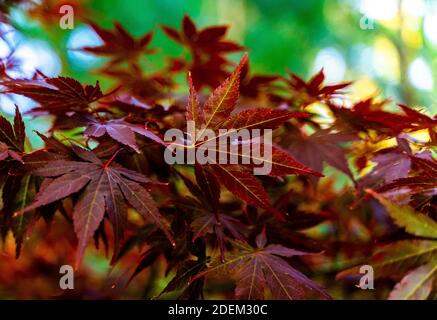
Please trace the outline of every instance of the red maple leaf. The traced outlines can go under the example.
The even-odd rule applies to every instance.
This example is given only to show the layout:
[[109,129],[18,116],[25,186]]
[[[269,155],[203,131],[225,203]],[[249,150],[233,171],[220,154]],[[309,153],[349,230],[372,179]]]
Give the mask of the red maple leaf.
[[[357,136],[350,134],[332,132],[328,129],[320,129],[316,131],[311,135],[308,135],[301,130],[295,129],[292,127],[293,130],[288,130],[281,143],[296,159],[310,168],[318,172],[322,172],[324,163],[328,164],[348,175],[352,179],[354,178],[348,165],[346,157],[346,150],[339,145],[341,143],[357,140]],[[317,182],[319,177],[310,177],[313,182]]]
[[93,47],[83,47],[78,50],[80,50],[98,55],[110,57],[110,61],[106,67],[108,69],[126,61],[132,64],[137,64],[139,57],[143,54],[152,54],[156,50],[147,48],[152,40],[153,34],[151,31],[138,39],[136,39],[124,29],[122,25],[117,22],[114,23],[115,30],[111,31],[100,27],[96,24],[91,22],[90,25],[101,39],[104,43],[102,45]]
[[[218,132],[219,128],[229,129],[225,135],[243,129],[275,129],[282,123],[290,118],[302,116],[302,113],[292,113],[282,110],[258,109],[247,110],[234,115],[230,115],[235,108],[239,95],[239,77],[247,55],[245,55],[236,69],[210,96],[206,101],[202,109],[199,105],[193,83],[190,77],[190,95],[188,100],[186,117],[187,121],[194,121],[200,138],[207,128]],[[215,150],[219,156],[236,156],[243,161],[237,162],[240,164],[220,164],[217,159],[212,159],[213,164],[206,165],[208,172],[212,172],[223,185],[241,199],[255,206],[270,210],[280,217],[280,213],[271,206],[268,196],[261,184],[251,173],[252,167],[256,161],[263,159],[253,157],[254,151],[249,155],[244,153],[239,149],[238,154],[231,154],[230,148],[219,148]],[[288,174],[306,174],[320,176],[320,174],[296,161],[292,156],[278,147],[272,145],[272,155],[268,161],[271,166],[270,176],[280,176]],[[250,147],[254,150],[259,148],[264,151],[264,146],[261,142],[250,141]],[[197,150],[210,141],[209,139],[205,141],[195,142],[194,146]],[[219,134],[214,139],[224,138],[224,134]],[[244,166],[240,163],[249,163]]]
[[105,162],[98,158],[93,152],[79,148],[74,148],[73,151],[80,160],[55,160],[46,165],[32,171],[34,175],[45,177],[46,181],[44,188],[40,189],[33,203],[17,212],[16,216],[28,211],[63,199],[73,194],[80,194],[79,199],[75,205],[73,214],[74,228],[79,241],[76,257],[76,267],[80,264],[89,239],[93,236],[103,219],[106,211],[114,229],[117,253],[119,243],[123,237],[123,231],[127,216],[126,202],[133,207],[147,220],[152,222],[164,231],[169,240],[173,243],[173,238],[168,231],[167,222],[159,212],[150,195],[142,184],[151,182],[148,178],[136,172],[122,167],[113,161],[116,154]]
[[413,166],[413,173],[406,177],[402,177],[394,180],[389,183],[384,185],[377,189],[378,192],[385,192],[391,195],[395,195],[398,194],[402,196],[407,195],[410,205],[419,211],[426,212],[432,216],[437,217],[437,204],[436,200],[437,194],[437,161],[430,156],[429,159],[416,156],[410,156],[410,159]]
[[334,114],[336,118],[335,127],[341,130],[346,130],[367,132],[372,129],[385,134],[397,135],[403,131],[414,131],[428,128],[431,133],[437,125],[437,120],[433,119],[406,106],[402,105],[398,105],[402,112],[398,113],[388,112],[383,109],[387,104],[387,100],[377,102],[372,98],[354,104],[351,108],[341,107],[329,104],[331,110]]
[[271,294],[274,299],[287,300],[306,299],[310,298],[315,299],[330,299],[329,294],[316,283],[288,264],[284,259],[295,256],[307,255],[307,253],[285,247],[281,245],[273,244],[266,246],[267,241],[264,232],[256,237],[256,249],[246,244],[235,242],[236,252],[230,255],[225,262],[216,261],[204,271],[195,276],[191,281],[210,274],[228,274],[236,281],[235,296],[240,299],[248,300],[252,299],[257,300],[265,298],[265,289],[268,288]]
[[13,80],[0,83],[6,88],[5,93],[12,93],[25,96],[39,103],[39,106],[31,110],[31,114],[48,113],[57,116],[75,112],[82,113],[91,113],[90,104],[100,99],[104,96],[101,91],[98,80],[95,86],[88,85],[84,86],[79,82],[71,78],[63,77],[58,77],[54,78],[46,78],[39,80]]
[[106,132],[111,138],[120,143],[128,146],[135,150],[138,154],[140,151],[135,140],[135,133],[139,134],[165,146],[166,144],[161,138],[146,127],[126,122],[125,119],[97,120],[91,117],[87,117],[85,121],[88,126],[84,133],[85,136],[98,137],[102,137]]
[[229,74],[226,70],[226,66],[230,65],[229,59],[225,58],[225,54],[241,51],[242,47],[232,42],[225,40],[224,37],[227,31],[227,26],[217,26],[209,27],[199,30],[188,16],[184,16],[182,23],[182,31],[180,32],[173,28],[166,26],[162,26],[163,30],[170,38],[188,48],[192,56],[192,62],[187,65],[182,59],[173,60],[173,66],[179,65],[171,69],[178,70],[187,69],[191,71],[194,84],[198,89],[204,85],[212,87],[218,86]]
[[332,85],[323,85],[323,82],[326,78],[322,69],[307,82],[295,74],[288,72],[289,78],[283,78],[287,86],[287,89],[291,91],[292,95],[288,100],[291,105],[297,104],[298,107],[304,107],[314,102],[323,101],[327,101],[330,99],[343,93],[341,90],[347,87],[352,83],[348,82]]

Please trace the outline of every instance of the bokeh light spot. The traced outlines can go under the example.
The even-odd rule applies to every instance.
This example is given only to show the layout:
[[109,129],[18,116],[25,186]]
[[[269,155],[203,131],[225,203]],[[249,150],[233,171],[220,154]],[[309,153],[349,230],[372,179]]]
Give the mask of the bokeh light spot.
[[67,42],[68,53],[68,57],[74,66],[79,69],[87,69],[92,67],[96,65],[101,59],[89,53],[84,52],[79,50],[80,48],[90,46],[90,47],[97,46],[102,44],[101,40],[91,28],[85,25],[75,28],[71,33]]
[[60,59],[50,46],[46,42],[39,40],[23,40],[13,54],[20,62],[20,69],[9,71],[9,76],[17,78],[28,78],[33,76],[36,70],[39,70],[46,75],[51,77],[59,75],[61,73],[62,67]]
[[346,70],[346,64],[344,59],[341,53],[336,49],[332,47],[328,47],[321,50],[317,55],[314,63],[313,72],[318,72],[323,67],[327,83],[333,83],[342,81],[344,78]]
[[393,19],[397,16],[399,7],[398,0],[361,0],[360,3],[360,12],[365,15],[369,18],[379,20],[389,20]]
[[408,69],[408,76],[410,80],[412,85],[418,89],[426,91],[431,91],[433,88],[433,78],[432,73],[430,68],[424,59],[421,57],[414,60],[411,64]]

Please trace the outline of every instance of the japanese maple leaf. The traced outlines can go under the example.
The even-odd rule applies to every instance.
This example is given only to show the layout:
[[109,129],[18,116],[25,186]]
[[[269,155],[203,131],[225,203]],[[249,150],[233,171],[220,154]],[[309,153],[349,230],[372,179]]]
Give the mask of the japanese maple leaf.
[[[425,289],[430,291],[429,286],[433,284],[427,284],[427,279],[435,279],[435,275],[437,270],[437,222],[427,215],[417,212],[411,207],[407,205],[399,205],[388,200],[371,189],[365,190],[378,200],[385,208],[395,224],[406,231],[411,236],[421,237],[420,238],[403,240],[376,246],[371,257],[364,258],[363,262],[372,266],[375,278],[386,278],[399,279],[404,275],[406,276],[395,286],[395,290],[390,295],[400,295],[404,296],[414,295]],[[408,278],[412,277],[412,270],[429,264],[431,268],[424,274],[414,276],[416,281],[415,285],[407,284]],[[339,273],[336,278],[343,278],[358,275],[361,266],[355,266]],[[403,286],[409,286],[408,290],[404,290]]]
[[3,201],[4,205],[3,210],[5,217],[9,217],[6,226],[9,226],[14,235],[16,243],[16,257],[19,257],[24,239],[29,226],[36,222],[41,217],[49,224],[58,208],[62,210],[62,206],[58,203],[27,211],[23,214],[15,215],[14,213],[30,205],[33,201],[38,190],[42,190],[49,181],[49,178],[41,184],[41,178],[36,176],[31,175],[31,171],[37,168],[47,165],[56,160],[69,160],[73,153],[70,148],[57,141],[52,138],[48,138],[38,133],[47,146],[43,149],[23,154],[19,165],[11,163],[9,174],[5,180],[5,185],[3,189]]
[[[391,243],[375,246],[374,253],[371,257],[366,257],[364,262],[373,266],[375,278],[398,278],[412,269],[421,265],[434,261],[437,253],[437,242],[434,237],[434,240],[411,239],[398,241]],[[361,266],[356,266],[341,272],[337,275],[337,280],[351,276],[359,276],[359,270]]]
[[330,299],[329,294],[316,283],[300,272],[288,264],[284,259],[289,257],[306,255],[307,253],[275,244],[266,246],[266,240],[264,232],[256,237],[256,248],[240,243],[235,243],[236,248],[236,252],[229,256],[225,262],[215,262],[204,271],[200,273],[190,281],[198,279],[206,275],[220,273],[229,274],[236,282],[235,294],[237,298],[246,300],[248,299],[259,300],[265,298],[265,289],[269,289],[270,293],[274,299],[285,300],[290,300],[314,298],[321,299]]
[[141,54],[150,54],[155,52],[155,50],[147,48],[151,41],[153,36],[152,32],[147,33],[138,39],[136,39],[124,29],[120,23],[116,22],[114,24],[115,30],[111,31],[100,27],[94,23],[90,23],[90,25],[101,39],[104,43],[102,45],[94,47],[85,47],[78,49],[80,50],[103,56],[107,56],[111,59],[109,62],[107,68],[112,67],[123,62],[127,62],[136,63]]
[[31,110],[32,115],[40,112],[45,113],[49,113],[55,115],[63,115],[69,112],[77,112],[90,113],[89,105],[103,97],[98,81],[95,86],[88,85],[84,86],[74,79],[65,77],[58,77],[56,78],[45,78],[41,80],[37,80],[9,81],[0,83],[7,89],[3,92],[17,94],[25,96],[39,103],[39,106]]
[[341,90],[345,88],[351,84],[350,82],[341,83],[333,85],[322,85],[325,78],[323,69],[322,69],[307,82],[295,74],[288,72],[290,78],[283,78],[288,87],[291,91],[293,93],[290,102],[292,103],[297,102],[299,106],[304,107],[312,103],[327,100],[337,95],[342,94]]
[[[190,78],[190,95],[188,100],[186,116],[187,121],[194,121],[198,136],[201,138],[206,129],[217,131],[221,128],[229,129],[226,133],[218,133],[214,139],[222,139],[235,132],[242,129],[275,129],[288,119],[305,115],[301,113],[293,113],[283,110],[275,110],[262,108],[248,110],[232,115],[231,114],[235,107],[239,96],[239,80],[241,69],[246,61],[247,53],[241,60],[239,65],[229,78],[211,94],[202,108],[199,104],[193,83]],[[238,148],[237,155],[229,148],[223,148],[219,145],[215,152],[220,156],[223,152],[226,157],[231,156],[238,156],[241,161],[236,164],[221,164],[215,159],[211,159],[212,164],[205,165],[227,188],[241,199],[252,205],[272,211],[280,217],[281,215],[272,208],[267,194],[259,181],[250,172],[251,165],[257,161],[268,161],[271,166],[270,176],[280,176],[288,174],[301,174],[320,175],[297,161],[285,151],[273,145],[270,159],[264,160],[254,156],[254,152],[246,154]],[[253,151],[259,149],[264,150],[264,144],[258,141],[248,141]],[[211,139],[204,141],[191,141],[195,148],[201,148],[204,143],[208,143]],[[240,163],[250,163],[244,166]],[[230,143],[227,138],[225,144]]]
[[124,85],[118,89],[118,92],[124,93],[132,99],[136,99],[142,102],[146,102],[147,104],[154,105],[160,99],[167,98],[166,92],[172,88],[173,82],[171,78],[168,75],[159,73],[149,74],[144,74],[143,70],[135,65],[126,70],[124,69],[121,70],[117,69],[106,70],[102,72],[102,74],[115,78],[118,82]]
[[428,128],[431,132],[437,125],[437,120],[420,113],[404,105],[398,105],[401,112],[394,113],[385,111],[384,108],[388,102],[387,100],[377,102],[372,98],[368,99],[357,103],[350,108],[339,107],[329,104],[330,109],[334,114],[336,118],[335,127],[341,130],[347,130],[367,132],[372,129],[384,134],[397,135],[404,131],[414,131]]
[[385,197],[370,189],[366,189],[366,191],[379,201],[385,208],[388,214],[392,219],[394,223],[407,232],[418,237],[431,238],[437,239],[437,221],[434,221],[433,218],[422,213],[416,211],[413,207],[393,202],[389,200]]
[[0,115],[0,160],[6,159],[6,157],[10,156],[15,159],[21,161],[21,157],[20,153],[24,153],[24,147],[26,136],[24,123],[22,119],[21,114],[17,106],[16,107],[15,112],[14,123],[13,125],[4,117]]
[[378,192],[383,192],[388,193],[391,195],[405,195],[405,190],[410,198],[410,205],[420,211],[431,213],[432,209],[436,215],[437,211],[437,205],[435,198],[437,195],[437,161],[433,158],[428,159],[415,156],[411,156],[410,159],[415,169],[413,174],[407,177],[396,179],[389,183],[384,185],[377,189]]
[[98,120],[91,117],[87,117],[86,122],[88,126],[84,133],[85,136],[102,137],[106,133],[114,140],[130,147],[140,154],[140,150],[137,145],[135,139],[135,133],[142,135],[154,141],[163,145],[166,145],[164,141],[163,142],[161,138],[145,127],[138,125],[126,122],[125,119],[102,120]]
[[4,117],[0,115],[0,177],[2,178],[0,181],[0,188],[3,187],[2,194],[3,205],[2,210],[7,213],[14,201],[17,192],[20,186],[22,175],[20,171],[22,168],[21,164],[17,164],[13,159],[22,163],[22,156],[24,152],[24,146],[26,137],[25,132],[25,126],[18,108],[16,105],[14,121],[13,125]]
[[199,260],[188,260],[181,263],[177,270],[176,274],[162,291],[161,293],[154,297],[154,299],[158,299],[167,293],[173,292],[177,290],[183,290],[181,294],[178,299],[189,300],[204,299],[203,292],[203,279],[198,279],[190,283],[189,280],[205,268],[205,259]]
[[[182,23],[182,31],[180,32],[173,28],[166,26],[162,26],[163,31],[173,40],[187,47],[192,55],[192,62],[186,67],[191,71],[195,86],[199,88],[204,85],[215,87],[229,75],[225,68],[231,63],[224,56],[225,54],[239,51],[243,48],[232,42],[225,40],[224,37],[227,31],[227,26],[213,26],[199,30],[188,16],[184,16]],[[186,62],[179,60],[175,60],[174,63],[179,65],[179,70],[186,66]]]
[[[323,172],[323,164],[326,163],[343,172],[353,179],[353,175],[349,168],[346,158],[346,151],[338,145],[341,143],[357,140],[359,138],[351,134],[339,133],[333,133],[328,129],[321,129],[308,136],[302,130],[295,130],[287,132],[281,143],[297,160],[312,169],[318,172]],[[310,177],[311,180],[316,183],[319,179],[316,177]]]
[[192,239],[193,242],[207,234],[214,234],[221,252],[221,259],[224,260],[225,250],[225,245],[226,233],[230,234],[233,238],[245,243],[245,241],[242,233],[245,229],[244,225],[238,220],[228,215],[223,213],[223,211],[219,206],[220,186],[218,181],[211,171],[207,170],[204,166],[196,165],[195,170],[197,185],[188,178],[181,174],[179,174],[187,187],[196,198],[188,198],[177,202],[177,205],[192,211],[194,215],[191,227],[194,233]]
[[79,199],[74,207],[73,218],[75,232],[79,240],[76,258],[76,267],[80,264],[88,241],[94,234],[104,217],[106,211],[114,229],[116,245],[116,251],[122,238],[127,215],[126,202],[138,211],[144,218],[158,226],[173,244],[173,239],[167,228],[167,222],[159,212],[150,195],[142,184],[150,182],[148,178],[134,171],[129,170],[118,165],[110,159],[103,163],[93,152],[84,149],[76,148],[74,150],[81,161],[59,160],[51,162],[47,165],[33,171],[34,175],[42,176],[49,180],[44,188],[39,191],[31,205],[16,213],[19,214],[49,204],[67,197],[73,194],[80,194]]
[[240,76],[241,70],[244,65],[247,58],[247,54],[245,54],[234,72],[218,87],[213,92],[209,97],[202,108],[199,104],[197,98],[196,90],[191,78],[189,78],[190,92],[186,116],[187,120],[195,122],[196,126],[211,129],[223,128],[236,130],[247,129],[275,129],[288,119],[308,115],[304,113],[291,113],[284,110],[280,110],[261,108],[246,110],[231,116],[232,111],[235,109],[239,96]]
[[14,236],[16,244],[16,258],[20,255],[22,244],[28,227],[34,220],[35,216],[34,212],[29,212],[23,215],[17,217],[12,215],[14,212],[23,208],[31,202],[36,190],[37,181],[35,177],[32,177],[28,174],[24,164],[25,152],[24,148],[26,137],[25,130],[25,126],[17,106],[16,109],[13,126],[4,117],[0,116],[0,187],[2,190],[2,203],[0,219],[0,231],[3,238],[10,229]]
[[415,110],[405,105],[399,104],[398,103],[398,107],[402,110],[405,115],[410,121],[410,127],[405,129],[421,130],[419,129],[429,129],[431,130],[437,127],[437,119],[435,115],[433,119],[425,114]]
[[199,239],[205,239],[207,235],[212,235],[215,239],[215,245],[220,249],[220,259],[224,262],[226,249],[225,246],[229,238],[236,239],[244,243],[245,241],[242,233],[246,228],[239,220],[220,210],[216,212],[208,208],[204,208],[204,203],[191,198],[177,203],[179,207],[187,209],[193,213],[193,219],[191,226],[193,233],[192,241],[194,242]]
[[0,143],[0,161],[7,159],[9,157],[10,157],[21,162],[22,162],[22,158],[21,155],[9,148],[5,143],[1,142]]
[[393,289],[390,293],[388,300],[426,300],[432,291],[435,286],[434,284],[437,273],[437,263],[430,262],[419,267],[414,269],[404,276],[404,277]]
[[238,45],[232,42],[224,40],[223,38],[226,34],[228,27],[226,26],[218,26],[208,27],[201,30],[198,30],[191,18],[185,15],[182,22],[182,31],[180,32],[173,28],[166,26],[162,26],[163,31],[172,39],[177,42],[190,46],[195,51],[195,55],[199,51],[215,55],[219,55],[221,53],[240,51],[242,48]]
[[[437,240],[437,222],[427,215],[417,212],[411,207],[407,205],[399,205],[388,200],[372,190],[368,189],[367,192],[377,199],[385,208],[396,225],[403,229],[412,236],[419,237],[423,239],[412,239],[404,240],[377,246],[372,257],[366,259],[366,263],[372,265],[374,272],[375,278],[390,278],[398,280],[404,275],[406,276],[395,286],[394,290],[390,295],[399,295],[407,297],[420,293],[421,289],[430,291],[432,284],[427,283],[429,279],[435,279],[437,268]],[[424,274],[414,276],[416,281],[415,285],[408,284],[408,278],[412,277],[412,269],[420,268],[424,265],[428,265],[431,267]],[[358,274],[360,265],[340,272],[336,278],[343,278]],[[404,286],[410,287],[404,291]]]
[[269,97],[273,95],[272,89],[272,85],[275,81],[279,79],[279,76],[271,75],[261,75],[259,74],[251,75],[249,71],[249,63],[246,63],[241,72],[241,81],[240,92],[242,96],[256,99],[264,95]]
[[212,56],[205,61],[203,60],[195,60],[189,65],[187,67],[192,74],[193,83],[199,88],[206,86],[213,88],[218,87],[225,78],[229,76],[229,72],[227,71],[226,66],[231,65],[229,61],[219,56]]
[[360,184],[367,187],[379,187],[401,178],[407,177],[411,168],[411,150],[407,146],[408,150],[401,146],[383,150],[379,152],[370,160],[377,164],[370,173],[360,179]]

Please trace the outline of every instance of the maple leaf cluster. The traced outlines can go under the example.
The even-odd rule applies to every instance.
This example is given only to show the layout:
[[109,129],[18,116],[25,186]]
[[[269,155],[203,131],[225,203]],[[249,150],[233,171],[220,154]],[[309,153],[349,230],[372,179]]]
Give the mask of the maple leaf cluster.
[[[189,51],[190,59],[170,58],[163,70],[151,72],[142,68],[142,58],[158,52],[152,45],[152,31],[136,39],[118,22],[112,31],[87,21],[103,42],[98,46],[79,49],[106,58],[108,63],[96,72],[103,78],[110,76],[116,80],[115,87],[103,91],[99,83],[85,85],[70,77],[48,77],[37,71],[32,79],[13,79],[6,75],[11,64],[0,62],[1,95],[22,95],[38,103],[26,116],[39,117],[51,116],[52,126],[48,132],[38,132],[46,147],[32,151],[18,105],[12,122],[0,115],[0,187],[1,192],[0,233],[4,240],[12,230],[16,245],[16,258],[24,254],[33,244],[24,240],[39,219],[50,225],[57,215],[72,227],[77,238],[75,265],[79,268],[91,239],[107,243],[111,238],[112,264],[120,263],[135,246],[144,250],[128,281],[132,281],[142,272],[162,260],[166,261],[166,273],[174,276],[157,298],[168,295],[186,299],[204,299],[206,290],[217,290],[225,296],[243,299],[334,299],[339,290],[352,290],[359,274],[359,265],[368,264],[374,266],[376,279],[390,292],[380,298],[405,299],[424,299],[435,296],[437,245],[437,164],[435,156],[437,118],[407,106],[373,98],[348,104],[344,95],[350,83],[325,85],[323,69],[307,82],[289,71],[287,75],[250,75],[246,53],[237,66],[227,57],[228,53],[242,51],[242,47],[226,38],[227,26],[197,27],[189,17],[183,17],[181,31],[168,26],[161,26],[166,35]],[[270,175],[253,176],[253,157],[237,151],[241,164],[214,164],[170,165],[163,160],[167,142],[162,140],[166,130],[176,128],[187,131],[188,121],[195,122],[195,132],[249,129],[274,129]],[[175,76],[186,73],[188,90],[182,96],[171,93],[176,89]],[[216,277],[235,284],[235,291],[213,285]],[[79,132],[71,138],[62,138],[70,129]],[[249,141],[252,148],[263,148],[260,143]],[[195,142],[191,147],[201,149],[203,142]],[[334,185],[341,178],[345,183],[339,188]]]

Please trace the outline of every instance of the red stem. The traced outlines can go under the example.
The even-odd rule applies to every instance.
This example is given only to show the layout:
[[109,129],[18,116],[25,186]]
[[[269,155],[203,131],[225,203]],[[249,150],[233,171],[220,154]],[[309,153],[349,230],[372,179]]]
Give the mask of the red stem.
[[104,163],[103,168],[106,169],[114,159],[117,155],[122,149],[121,148],[119,149],[112,155],[110,159],[109,159]]

